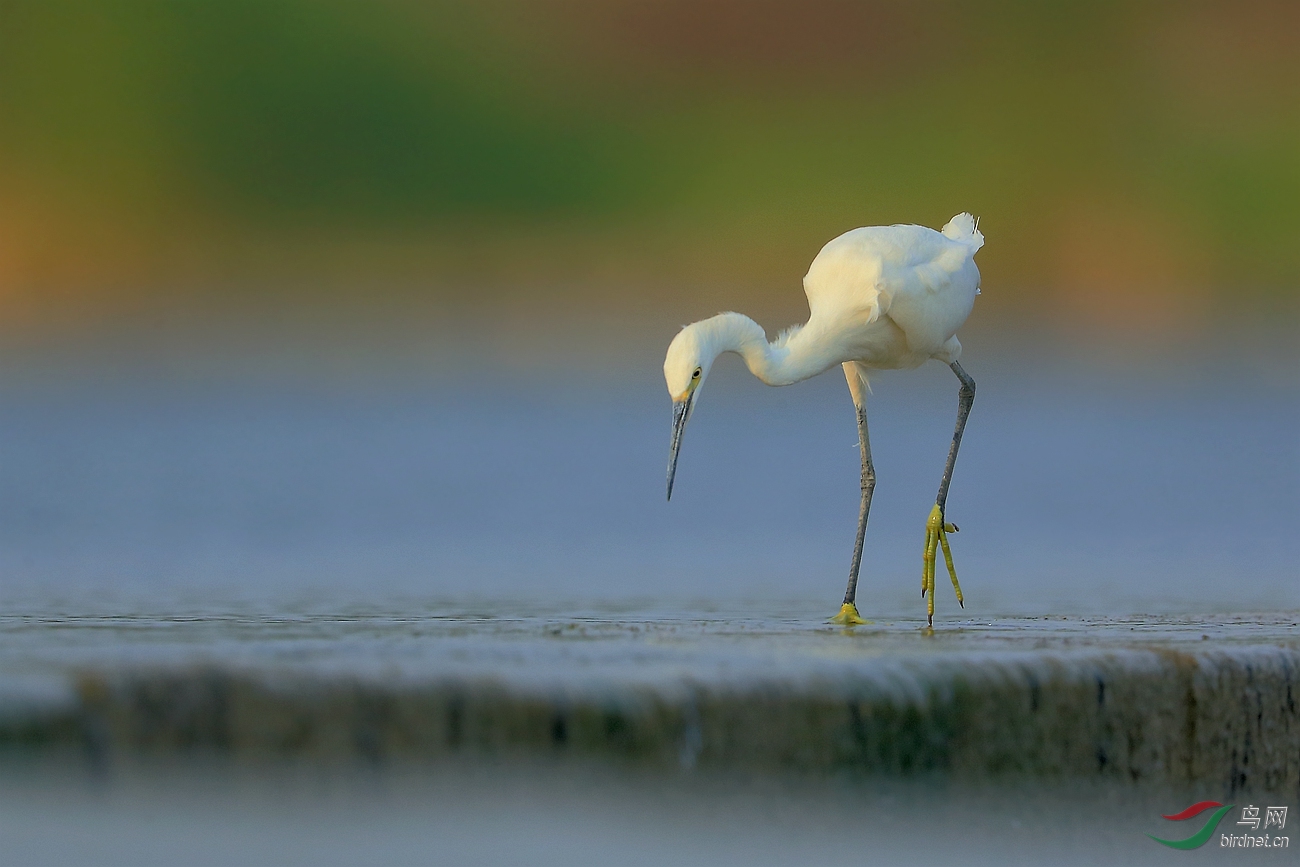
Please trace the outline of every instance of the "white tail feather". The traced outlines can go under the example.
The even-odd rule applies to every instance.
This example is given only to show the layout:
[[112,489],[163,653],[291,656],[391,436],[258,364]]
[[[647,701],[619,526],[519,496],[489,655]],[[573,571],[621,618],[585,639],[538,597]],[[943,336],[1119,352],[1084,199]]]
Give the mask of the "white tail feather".
[[969,213],[962,213],[953,217],[941,230],[943,235],[949,239],[973,246],[976,251],[984,245],[984,237],[978,229],[978,220]]

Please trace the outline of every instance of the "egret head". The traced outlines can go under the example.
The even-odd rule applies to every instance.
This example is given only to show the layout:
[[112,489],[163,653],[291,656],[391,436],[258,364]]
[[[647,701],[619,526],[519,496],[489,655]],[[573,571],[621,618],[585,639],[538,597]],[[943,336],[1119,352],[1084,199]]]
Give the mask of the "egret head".
[[678,456],[684,431],[698,394],[718,353],[706,321],[684,327],[670,344],[664,365],[665,380],[673,405],[672,439],[667,478],[667,497],[671,497]]

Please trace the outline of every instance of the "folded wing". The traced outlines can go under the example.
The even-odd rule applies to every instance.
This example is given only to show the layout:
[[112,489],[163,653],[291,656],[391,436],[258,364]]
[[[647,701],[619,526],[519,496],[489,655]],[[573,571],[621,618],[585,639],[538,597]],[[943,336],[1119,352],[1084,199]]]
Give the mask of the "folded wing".
[[955,216],[940,232],[916,225],[903,225],[857,228],[829,242],[814,260],[803,282],[813,320],[833,318],[843,326],[865,326],[887,315],[904,331],[910,350],[922,353],[937,352],[969,315],[980,279],[972,258],[984,241],[969,213]]

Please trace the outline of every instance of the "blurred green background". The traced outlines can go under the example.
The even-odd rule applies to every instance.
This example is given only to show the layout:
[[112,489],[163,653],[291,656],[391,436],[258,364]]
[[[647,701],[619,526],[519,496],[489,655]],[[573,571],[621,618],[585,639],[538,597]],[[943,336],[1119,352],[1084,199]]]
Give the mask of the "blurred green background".
[[963,209],[980,215],[987,238],[980,323],[1178,342],[1236,323],[1294,321],[1300,263],[1300,7],[1287,2],[804,2],[553,0],[438,3],[241,0],[173,2],[4,2],[0,2],[0,325],[9,335],[110,329],[125,322],[229,316],[238,322],[381,309],[408,321],[524,322],[585,312],[686,322],[728,306],[745,309],[775,328],[803,315],[799,280],[821,243],[853,226],[901,221],[938,226]]

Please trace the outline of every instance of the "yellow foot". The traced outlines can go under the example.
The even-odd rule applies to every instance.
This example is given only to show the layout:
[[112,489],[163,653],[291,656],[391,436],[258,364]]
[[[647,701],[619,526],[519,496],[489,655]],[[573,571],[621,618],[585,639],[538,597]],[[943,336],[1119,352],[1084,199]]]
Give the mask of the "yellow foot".
[[868,624],[869,622],[861,617],[856,607],[853,603],[844,603],[841,608],[838,614],[828,622],[849,627]]
[[947,538],[947,533],[959,532],[955,524],[945,523],[943,512],[937,503],[932,509],[927,521],[926,541],[923,562],[922,596],[925,597],[928,591],[927,610],[928,624],[932,626],[934,610],[934,591],[937,549],[942,547],[946,564],[959,604],[964,609],[964,600],[955,569],[949,544]]

